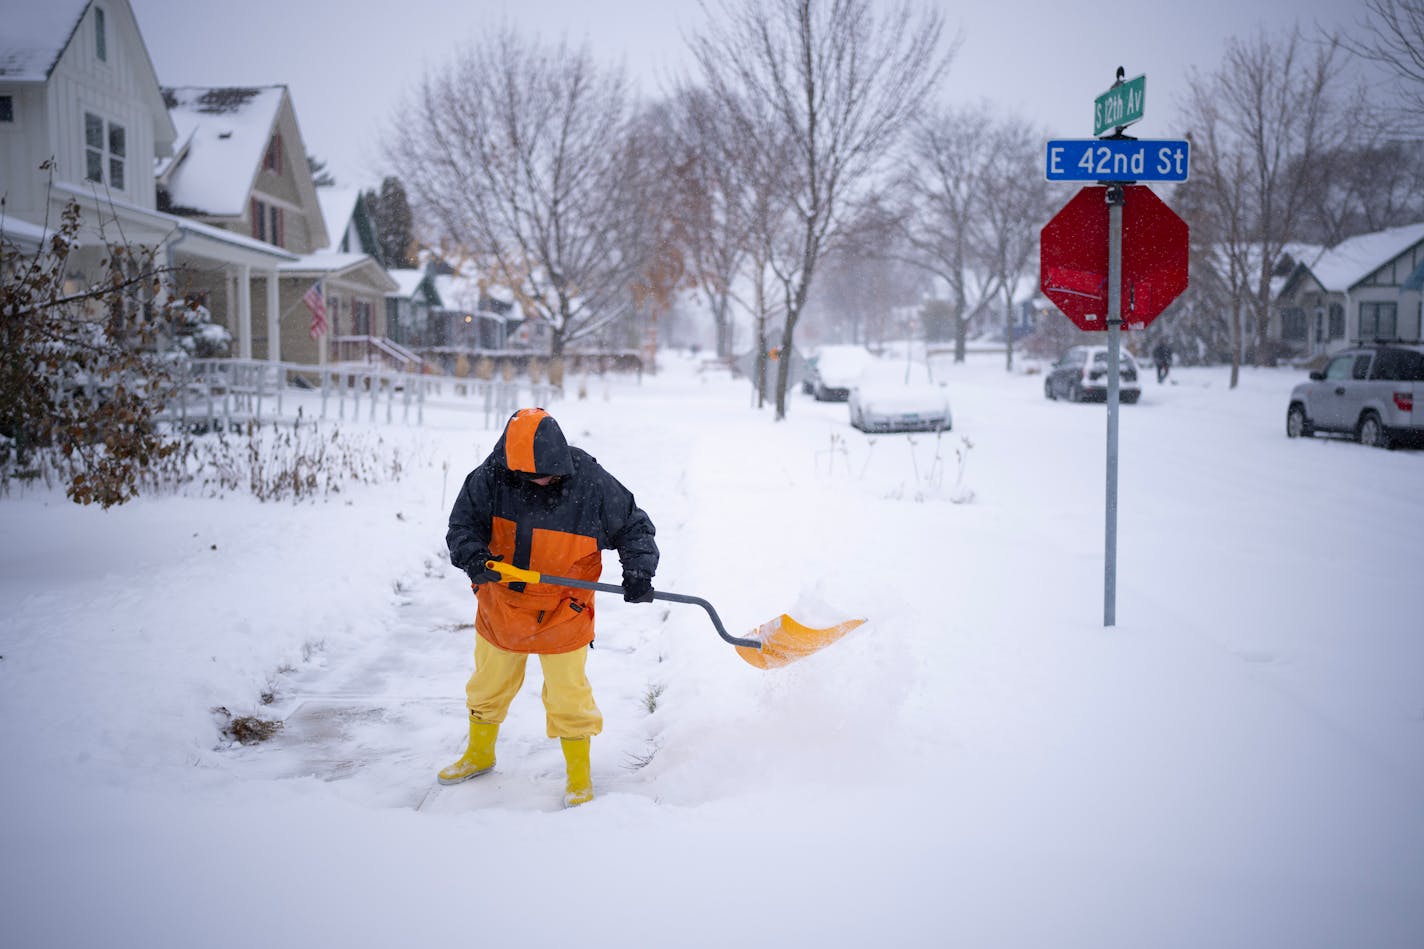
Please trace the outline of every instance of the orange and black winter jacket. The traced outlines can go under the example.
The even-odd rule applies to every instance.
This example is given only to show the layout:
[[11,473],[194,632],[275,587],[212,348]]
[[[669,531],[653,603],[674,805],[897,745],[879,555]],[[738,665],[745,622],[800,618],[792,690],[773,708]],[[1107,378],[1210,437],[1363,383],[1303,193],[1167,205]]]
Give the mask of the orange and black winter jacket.
[[[504,562],[543,573],[595,581],[601,576],[601,549],[618,549],[624,577],[653,577],[660,558],[650,517],[636,505],[634,495],[584,451],[568,446],[549,416],[537,421],[539,440],[517,437],[521,413],[539,410],[524,410],[513,418],[488,458],[468,475],[451,510],[447,539],[453,565],[467,570],[484,549]],[[553,585],[487,582],[478,586],[477,632],[495,645],[509,651],[546,654],[568,652],[590,643],[594,635],[594,592]],[[566,471],[557,483],[544,487],[530,483],[522,474],[552,473]]]

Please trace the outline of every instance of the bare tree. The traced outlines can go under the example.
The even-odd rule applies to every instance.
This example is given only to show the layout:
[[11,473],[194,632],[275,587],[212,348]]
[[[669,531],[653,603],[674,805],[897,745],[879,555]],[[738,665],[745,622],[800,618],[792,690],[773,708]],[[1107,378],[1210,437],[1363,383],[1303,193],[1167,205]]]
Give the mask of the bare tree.
[[614,328],[624,345],[636,345],[646,349],[650,361],[655,360],[660,326],[672,311],[679,293],[695,286],[687,264],[685,235],[687,223],[679,208],[683,201],[683,185],[675,171],[665,105],[658,105],[634,115],[628,134],[624,136],[619,158],[620,174],[614,179],[615,199],[624,210],[607,235],[607,252],[632,265],[631,304],[622,325]]
[[1417,132],[1424,132],[1424,0],[1364,0],[1370,15],[1362,24],[1371,35],[1363,41],[1345,41],[1346,48],[1360,57],[1383,66],[1401,80],[1399,91],[1399,108],[1402,116],[1413,123]]
[[1009,118],[997,122],[987,136],[991,153],[996,156],[982,178],[985,194],[977,216],[982,221],[977,230],[982,237],[980,253],[989,277],[1002,295],[1005,311],[1006,370],[1012,370],[1014,349],[1014,299],[1023,283],[1038,271],[1036,264],[1040,223],[1049,221],[1061,196],[1042,174],[1042,144],[1049,136],[1022,120]]
[[588,49],[528,41],[509,29],[490,32],[450,65],[428,75],[388,140],[387,156],[402,171],[419,213],[435,226],[443,245],[465,249],[492,283],[510,288],[528,312],[548,323],[554,356],[569,344],[594,335],[627,314],[632,288],[643,262],[610,250],[629,226],[622,149],[628,119],[624,73],[597,67]]
[[[788,142],[795,151],[790,199],[793,210],[789,224],[769,247],[768,265],[785,311],[779,350],[792,353],[796,329],[821,258],[837,242],[848,208],[873,181],[910,118],[915,115],[947,67],[949,55],[941,53],[942,16],[931,8],[917,16],[907,3],[881,17],[873,13],[871,0],[722,0],[710,13],[708,31],[693,37],[691,45],[708,92],[733,112],[734,123],[752,149]],[[777,364],[776,419],[785,418],[790,359]]]
[[1363,142],[1355,143],[1320,157],[1317,184],[1308,194],[1300,234],[1301,239],[1331,247],[1349,237],[1424,220],[1424,150],[1418,141],[1387,140],[1375,145],[1367,137]]
[[952,308],[956,363],[965,361],[968,326],[973,318],[983,312],[998,289],[988,267],[983,266],[981,229],[984,202],[991,199],[987,180],[996,158],[988,131],[994,122],[989,104],[985,103],[931,114],[917,124],[911,136],[909,160],[897,184],[901,243],[906,251],[906,259],[944,281],[948,289]]
[[686,88],[675,94],[667,115],[670,143],[667,175],[677,183],[674,212],[682,222],[680,233],[692,278],[710,310],[714,321],[716,354],[724,359],[733,355],[733,304],[737,297],[736,282],[751,248],[751,224],[745,199],[749,155],[731,123],[728,111],[719,107],[703,89]]
[[1311,47],[1297,29],[1277,41],[1262,32],[1249,40],[1229,40],[1220,68],[1208,77],[1193,73],[1186,116],[1195,141],[1193,175],[1209,188],[1209,197],[1198,205],[1207,216],[1196,220],[1213,239],[1221,242],[1238,303],[1234,306],[1251,325],[1233,327],[1232,386],[1236,385],[1247,332],[1252,338],[1251,356],[1258,365],[1272,361],[1268,337],[1273,271],[1287,242],[1297,237],[1312,190],[1317,188],[1318,159],[1343,146],[1349,134],[1341,77],[1340,45],[1334,39]]
[[[1198,274],[1206,270],[1219,276],[1217,299],[1224,306],[1227,317],[1232,389],[1238,384],[1243,351],[1247,310],[1252,293],[1252,276],[1265,265],[1260,256],[1261,247],[1252,228],[1250,153],[1225,141],[1221,122],[1206,122],[1201,133],[1191,136],[1196,159],[1192,177],[1176,194],[1183,215],[1193,223],[1191,234],[1193,262],[1207,265],[1194,268]],[[1193,277],[1188,293],[1195,298],[1203,282],[1199,277]]]

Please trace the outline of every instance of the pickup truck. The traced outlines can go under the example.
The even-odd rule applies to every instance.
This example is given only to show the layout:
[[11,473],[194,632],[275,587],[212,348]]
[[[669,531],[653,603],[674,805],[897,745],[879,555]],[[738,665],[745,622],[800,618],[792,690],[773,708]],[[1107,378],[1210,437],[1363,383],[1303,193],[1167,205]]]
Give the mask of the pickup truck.
[[1363,444],[1386,448],[1405,440],[1424,439],[1424,346],[1408,344],[1361,345],[1333,355],[1322,370],[1310,373],[1310,381],[1295,386],[1290,395],[1286,425],[1287,437],[1308,437],[1317,432],[1332,432],[1353,436]]

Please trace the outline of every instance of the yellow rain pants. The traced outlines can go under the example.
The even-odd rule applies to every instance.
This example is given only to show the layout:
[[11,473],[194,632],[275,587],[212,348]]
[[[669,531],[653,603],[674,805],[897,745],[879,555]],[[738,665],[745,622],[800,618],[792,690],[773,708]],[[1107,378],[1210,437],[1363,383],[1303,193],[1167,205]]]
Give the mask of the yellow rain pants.
[[[544,681],[542,697],[546,712],[547,735],[551,738],[584,739],[602,733],[603,718],[594,700],[591,686],[585,674],[588,645],[569,652],[539,655]],[[502,723],[515,696],[523,684],[528,654],[501,649],[477,634],[474,656],[475,670],[466,687],[467,705],[474,720],[490,724]]]

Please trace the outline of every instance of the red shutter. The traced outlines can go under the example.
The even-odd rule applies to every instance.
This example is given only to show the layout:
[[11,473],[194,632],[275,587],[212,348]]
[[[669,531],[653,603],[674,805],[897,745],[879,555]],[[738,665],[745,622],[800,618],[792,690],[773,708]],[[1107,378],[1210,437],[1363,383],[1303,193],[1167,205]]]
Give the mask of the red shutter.
[[262,211],[261,204],[254,198],[250,198],[250,205],[251,229],[251,236],[255,239],[261,239],[261,230],[262,224],[261,217]]

